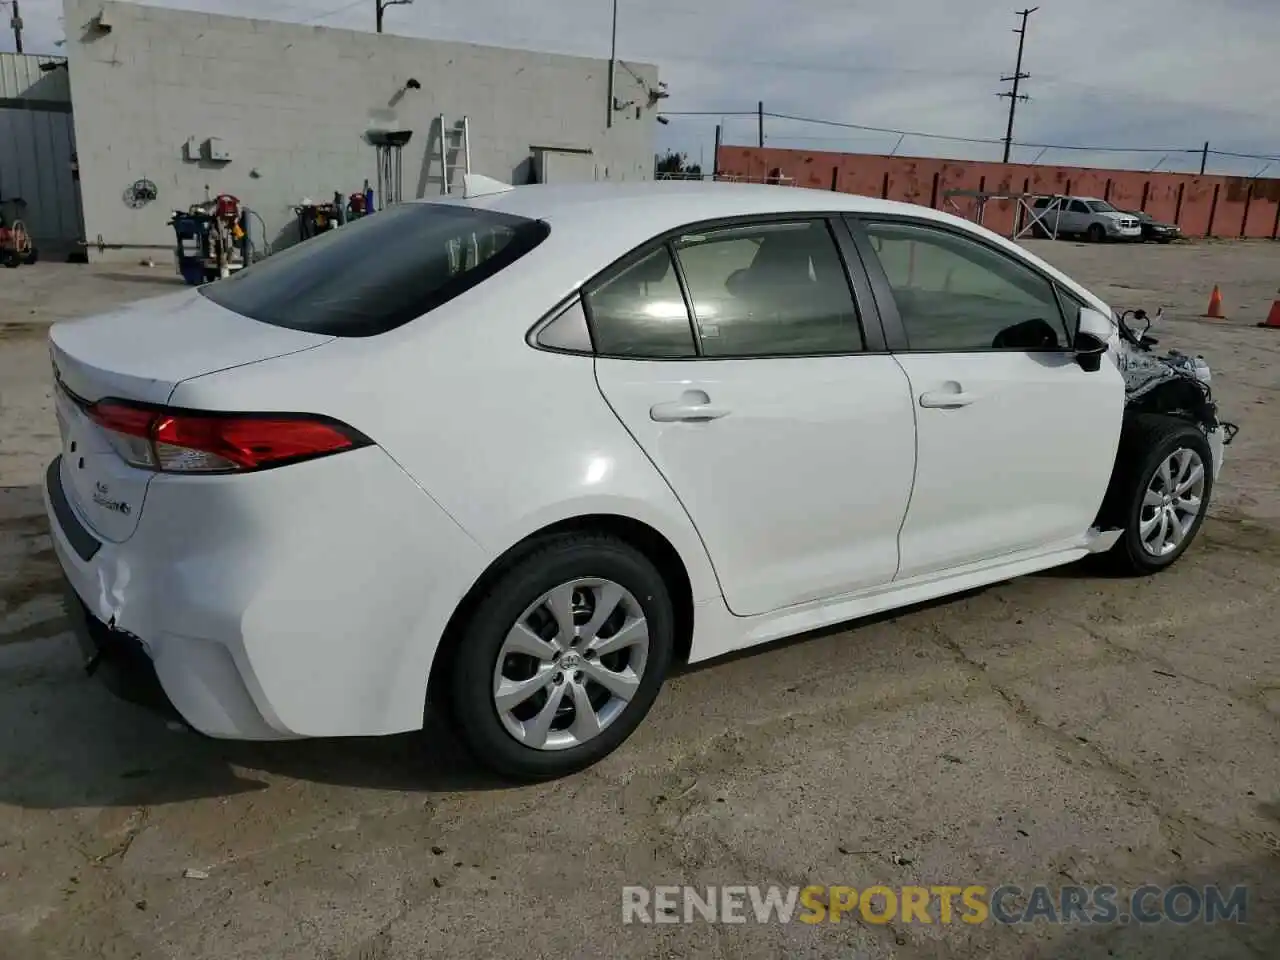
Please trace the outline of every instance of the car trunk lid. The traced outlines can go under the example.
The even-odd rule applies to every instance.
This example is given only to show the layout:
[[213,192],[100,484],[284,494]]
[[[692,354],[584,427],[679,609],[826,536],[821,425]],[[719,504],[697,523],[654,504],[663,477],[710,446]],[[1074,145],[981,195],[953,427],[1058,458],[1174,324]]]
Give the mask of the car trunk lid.
[[153,472],[129,465],[118,455],[106,431],[93,420],[88,410],[94,402],[111,398],[163,406],[179,383],[194,377],[309,349],[330,341],[332,337],[285,329],[254,321],[216,305],[194,290],[146,300],[91,318],[55,324],[48,335],[55,382],[55,408],[62,444],[61,481],[68,501],[89,530],[100,538],[118,543],[130,537],[136,528]]

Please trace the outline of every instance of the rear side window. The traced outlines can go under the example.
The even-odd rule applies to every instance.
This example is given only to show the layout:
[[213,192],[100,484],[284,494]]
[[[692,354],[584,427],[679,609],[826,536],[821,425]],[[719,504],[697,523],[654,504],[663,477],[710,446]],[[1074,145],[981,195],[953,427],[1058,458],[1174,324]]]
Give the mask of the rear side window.
[[683,236],[676,243],[676,251],[688,287],[703,354],[709,357],[799,356],[861,352],[864,345],[850,287],[834,240],[824,220],[760,224],[711,230]]
[[693,357],[696,353],[689,314],[668,249],[664,245],[623,266],[620,271],[588,293],[587,299],[597,351],[604,355],[644,358],[670,358]]
[[329,231],[272,256],[228,278],[202,287],[200,292],[210,300],[234,312],[271,325],[331,336],[364,337],[384,333],[419,317],[486,280],[537,246],[550,232],[546,223],[490,211],[442,204],[406,203]]

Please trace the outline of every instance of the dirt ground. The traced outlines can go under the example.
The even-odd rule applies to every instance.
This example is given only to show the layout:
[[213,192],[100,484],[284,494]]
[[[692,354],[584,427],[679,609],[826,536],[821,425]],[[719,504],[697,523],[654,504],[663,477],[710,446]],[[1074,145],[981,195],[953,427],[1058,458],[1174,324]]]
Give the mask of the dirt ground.
[[[1150,580],[1115,580],[1073,567],[683,672],[671,679],[648,721],[620,751],[591,771],[547,786],[503,788],[476,771],[443,732],[378,740],[245,745],[210,741],[121,703],[82,674],[63,620],[37,484],[56,446],[43,335],[48,322],[172,288],[170,271],[44,264],[0,277],[0,958],[392,959],[442,956],[828,958],[1259,958],[1280,956],[1280,359],[1280,332],[1257,329],[1280,285],[1280,245],[1265,242],[1123,247],[1044,242],[1033,246],[1118,305],[1166,306],[1161,343],[1207,356],[1224,417],[1241,425],[1199,542],[1169,573]],[[1003,884],[1249,884],[1247,923],[1080,926],[842,924],[623,926],[623,884]],[[1227,322],[1198,320],[1215,282],[1225,294]]]

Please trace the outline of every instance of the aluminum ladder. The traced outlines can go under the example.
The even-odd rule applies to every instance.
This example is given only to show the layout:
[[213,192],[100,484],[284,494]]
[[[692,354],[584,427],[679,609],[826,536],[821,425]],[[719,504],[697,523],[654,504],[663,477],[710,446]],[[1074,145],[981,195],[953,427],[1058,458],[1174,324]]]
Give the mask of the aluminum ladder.
[[439,146],[439,158],[441,170],[441,194],[448,194],[452,192],[452,186],[455,172],[461,170],[464,175],[471,174],[471,160],[469,128],[469,118],[464,116],[452,126],[447,126],[445,114],[439,114],[438,119],[440,135]]

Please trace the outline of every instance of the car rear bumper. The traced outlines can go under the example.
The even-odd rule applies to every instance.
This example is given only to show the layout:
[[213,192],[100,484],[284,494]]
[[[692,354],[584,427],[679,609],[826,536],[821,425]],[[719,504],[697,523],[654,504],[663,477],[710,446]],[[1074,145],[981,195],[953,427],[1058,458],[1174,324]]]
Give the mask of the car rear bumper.
[[45,497],[54,548],[71,592],[67,607],[87,661],[123,697],[164,711],[168,704],[194,729],[214,737],[258,740],[393,733],[421,727],[430,662],[444,626],[481,562],[477,546],[380,449],[370,448],[249,477],[156,477],[135,534],[120,544],[98,538],[66,497],[57,460],[46,475]]
[[64,580],[64,599],[66,612],[83,658],[86,673],[102,678],[107,688],[122,699],[147,708],[173,719],[180,719],[180,715],[165,693],[146,650],[137,638],[110,628],[90,612],[69,582]]

